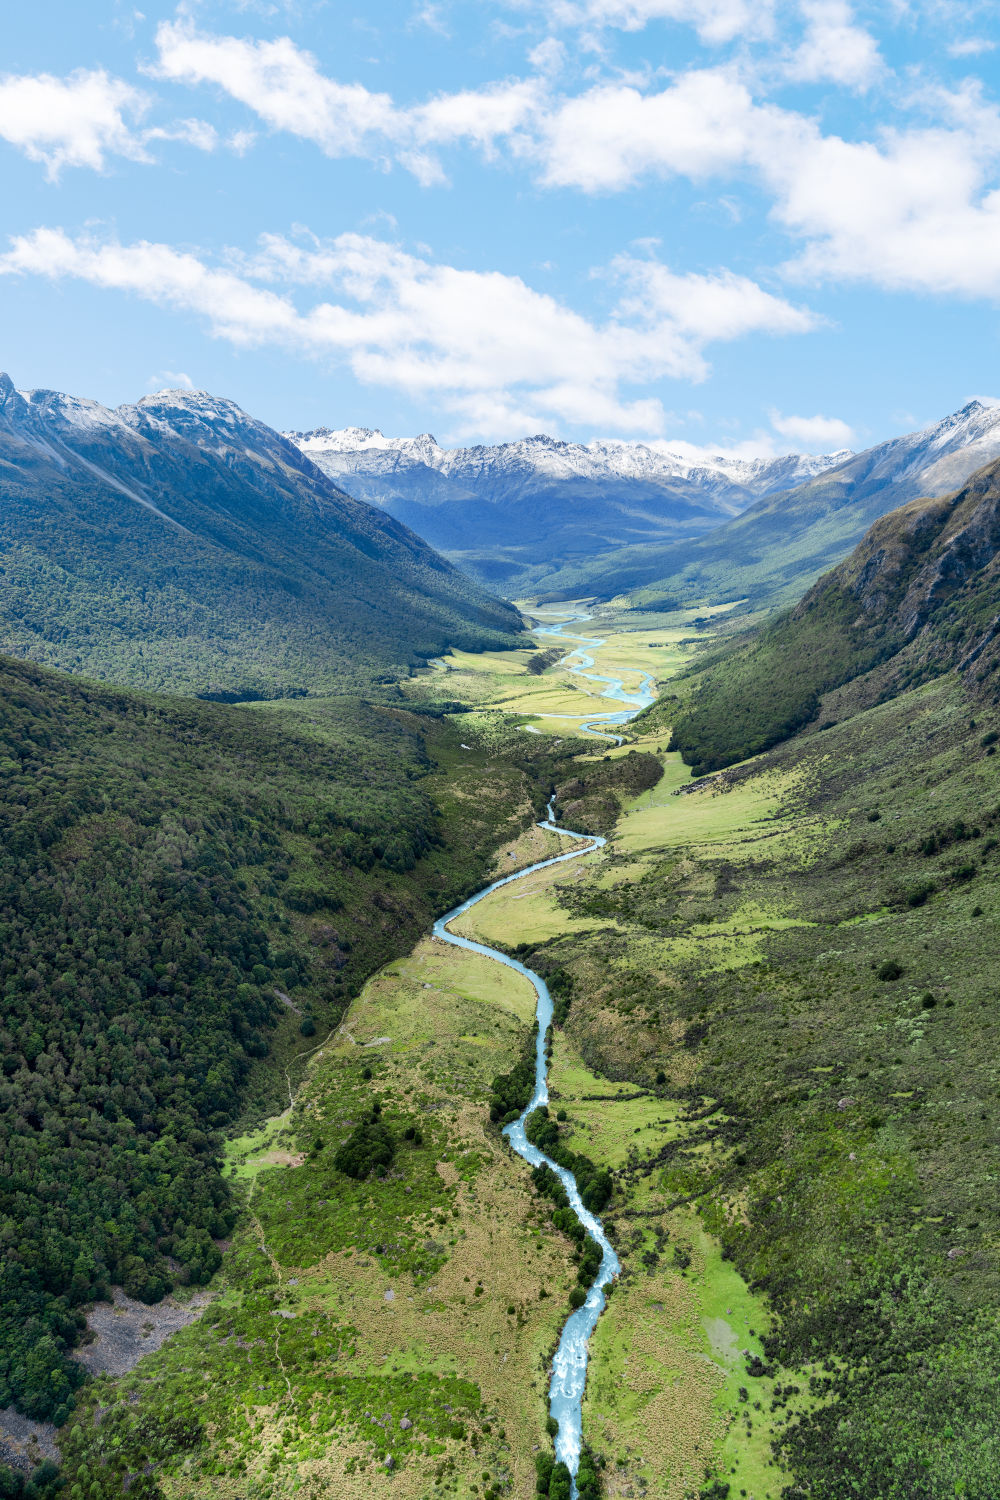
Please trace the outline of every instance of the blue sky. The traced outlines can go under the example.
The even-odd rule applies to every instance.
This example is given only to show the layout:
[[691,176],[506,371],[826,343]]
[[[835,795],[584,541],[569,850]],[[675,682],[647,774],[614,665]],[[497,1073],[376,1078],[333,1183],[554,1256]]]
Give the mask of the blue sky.
[[403,0],[149,4],[50,2],[6,14],[0,92],[0,169],[5,222],[0,243],[1,363],[21,386],[54,386],[116,405],[163,386],[189,383],[228,395],[276,427],[375,425],[396,436],[430,429],[444,442],[506,439],[532,432],[663,440],[756,451],[858,447],[936,419],[971,397],[1000,393],[1000,123],[997,4],[894,0],[874,6],[829,0]]

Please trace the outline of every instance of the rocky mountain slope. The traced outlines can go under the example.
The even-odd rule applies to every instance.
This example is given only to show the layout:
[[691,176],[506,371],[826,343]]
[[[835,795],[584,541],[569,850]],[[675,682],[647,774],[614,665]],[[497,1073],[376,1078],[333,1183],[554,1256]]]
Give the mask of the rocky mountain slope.
[[291,443],[229,401],[200,392],[168,391],[116,409],[52,391],[18,392],[6,375],[0,380],[0,650],[111,681],[226,698],[284,696],[370,682],[453,644],[499,644],[521,628],[516,613],[463,575],[392,517],[344,494]]
[[850,683],[851,706],[885,700],[907,687],[956,667],[974,695],[997,701],[1000,690],[995,674],[1000,664],[1000,460],[981,468],[966,485],[948,497],[915,500],[879,519],[848,558],[814,585],[794,609],[720,654],[697,675],[697,688],[675,721],[675,743],[695,770],[713,770],[768,748],[809,723],[822,727],[842,717],[843,703],[828,695]]
[[[975,401],[926,429],[877,445],[800,484],[756,501],[751,507],[705,536],[663,546],[632,549],[593,562],[587,571],[588,586],[604,598],[631,591],[641,598],[672,596],[686,602],[716,602],[747,597],[751,607],[792,601],[822,572],[840,560],[878,517],[916,497],[947,495],[984,464],[1000,456],[1000,408]],[[580,580],[568,572],[547,581],[551,595],[568,597],[579,590]]]
[[738,514],[757,499],[821,473],[848,457],[846,453],[747,460],[617,442],[565,443],[543,435],[498,445],[444,450],[429,433],[412,439],[387,438],[379,431],[357,427],[286,434],[320,469],[350,493],[386,509],[472,573],[512,593],[562,567],[585,569],[591,556],[622,546],[642,546],[699,535]]

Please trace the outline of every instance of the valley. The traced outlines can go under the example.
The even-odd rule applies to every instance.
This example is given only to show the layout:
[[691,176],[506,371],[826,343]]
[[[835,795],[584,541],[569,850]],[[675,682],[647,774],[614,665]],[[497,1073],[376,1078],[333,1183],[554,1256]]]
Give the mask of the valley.
[[[161,697],[135,689],[139,638],[119,657],[94,643],[116,686],[5,657],[0,737],[5,1015],[0,1099],[5,1156],[0,1385],[0,1485],[27,1500],[208,1500],[346,1497],[740,1500],[937,1500],[946,1493],[990,1498],[1000,1480],[993,1391],[997,1376],[995,1151],[1000,1135],[992,964],[997,836],[996,472],[988,465],[950,497],[914,500],[887,516],[793,608],[747,630],[749,598],[520,601],[520,614],[459,577],[400,526],[377,562],[403,585],[345,685],[332,656],[305,694],[276,679],[264,691]],[[223,407],[196,399],[173,406],[162,481],[196,456]],[[253,464],[280,462],[287,501],[311,491],[334,511],[345,502],[252,423]],[[232,682],[252,663],[245,622],[225,646]],[[198,687],[193,678],[172,646],[158,658],[171,686]],[[20,425],[64,420],[34,395]],[[435,598],[415,606],[413,559]],[[434,631],[414,648],[412,608]]]

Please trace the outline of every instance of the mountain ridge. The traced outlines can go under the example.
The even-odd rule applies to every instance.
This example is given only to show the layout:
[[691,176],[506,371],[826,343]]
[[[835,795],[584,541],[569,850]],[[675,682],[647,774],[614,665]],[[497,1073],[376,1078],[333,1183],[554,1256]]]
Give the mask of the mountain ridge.
[[823,470],[844,455],[798,456],[752,460],[666,452],[647,445],[597,440],[587,444],[569,443],[541,434],[504,444],[444,450],[429,432],[412,439],[387,438],[375,428],[320,429],[285,434],[338,485],[395,515],[472,574],[506,590],[526,589],[561,566],[586,566],[589,555],[632,543],[640,546],[701,533],[738,514],[757,497]]
[[697,773],[715,770],[767,749],[822,718],[825,725],[947,671],[957,670],[972,696],[1000,703],[1000,688],[994,675],[1000,666],[1000,460],[994,460],[950,496],[915,499],[875,521],[851,555],[814,584],[797,605],[696,669],[697,686],[676,717],[672,741]]
[[[914,498],[952,493],[979,467],[1000,456],[1000,408],[974,399],[931,426],[876,445],[800,485],[763,498],[707,535],[654,549],[608,557],[605,569],[596,564],[589,574],[589,586],[603,598],[625,593],[675,594],[682,602],[716,603],[747,597],[749,608],[794,602],[812,581],[847,554],[876,519]],[[572,594],[574,581],[554,579],[550,597]]]
[[47,390],[19,392],[8,376],[0,376],[0,489],[6,501],[0,527],[0,650],[132,686],[233,697],[267,697],[332,689],[397,674],[451,644],[503,645],[522,629],[517,612],[467,578],[397,520],[343,493],[292,444],[232,402],[203,392],[164,391],[111,411],[100,403]]

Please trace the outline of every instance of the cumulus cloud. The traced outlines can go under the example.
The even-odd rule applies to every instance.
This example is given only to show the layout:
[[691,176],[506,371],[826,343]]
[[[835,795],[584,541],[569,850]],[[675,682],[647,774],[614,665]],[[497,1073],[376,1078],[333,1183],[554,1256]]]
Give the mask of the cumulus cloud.
[[46,74],[0,76],[0,137],[24,152],[30,159],[44,164],[48,178],[54,182],[65,168],[105,169],[114,156],[147,163],[153,160],[148,148],[154,141],[178,141],[199,150],[213,151],[219,142],[214,128],[202,120],[189,118],[162,125],[144,127],[140,124],[153,103],[146,94],[101,69],[80,70],[62,78]]
[[801,11],[807,24],[805,37],[787,65],[787,76],[802,82],[815,82],[827,80],[854,88],[867,88],[884,68],[877,44],[869,32],[855,21],[850,6],[843,0],[803,0]]
[[145,146],[134,125],[148,109],[148,97],[121,80],[109,76],[103,69],[80,70],[62,79],[48,74],[0,76],[0,136],[21,150],[31,159],[44,164],[49,178],[54,180],[65,166],[103,169],[109,156],[118,155],[144,160]]
[[550,110],[530,146],[543,183],[588,191],[620,191],[648,177],[677,175],[696,181],[741,175],[757,182],[770,198],[772,218],[805,245],[785,269],[798,277],[869,281],[888,288],[973,296],[1000,294],[1000,111],[976,86],[925,97],[940,117],[937,125],[882,130],[876,139],[853,141],[823,132],[815,120],[770,102],[758,103],[747,86],[730,68],[690,70],[664,89],[646,92],[626,84],[596,86]]
[[800,450],[822,453],[839,451],[849,447],[854,438],[854,429],[842,419],[820,415],[809,417],[782,414],[772,410],[770,417],[772,428],[783,438]]
[[483,89],[444,94],[411,108],[398,107],[389,94],[371,91],[359,83],[346,84],[325,75],[312,55],[286,37],[265,41],[200,33],[186,20],[162,23],[157,32],[158,62],[154,71],[157,77],[190,85],[211,84],[250,108],[271,128],[313,141],[328,157],[391,155],[427,185],[443,179],[443,170],[429,148],[465,141],[490,155],[498,140],[520,129],[536,108],[540,83],[533,79],[497,83]]
[[[343,361],[361,381],[436,399],[455,413],[466,433],[506,434],[540,422],[646,432],[661,430],[664,412],[656,398],[631,399],[628,388],[665,379],[701,379],[707,372],[704,347],[711,342],[755,333],[800,333],[816,325],[812,315],[767,293],[749,279],[722,272],[710,276],[676,275],[652,259],[620,256],[605,273],[621,293],[608,318],[594,321],[515,276],[442,265],[370,236],[347,233],[327,242],[266,236],[255,253],[217,266],[165,244],[73,238],[60,229],[40,229],[15,239],[0,260],[0,274],[32,274],[57,279],[71,277],[200,316],[215,335],[241,347],[279,345],[306,356]],[[302,295],[302,288],[326,290],[324,299]]]
[[[212,84],[255,111],[267,125],[309,139],[330,156],[356,155],[396,160],[427,186],[445,180],[441,151],[462,143],[488,159],[501,153],[532,169],[540,185],[594,192],[619,192],[657,176],[751,181],[768,196],[772,218],[801,247],[784,268],[796,277],[870,281],[885,287],[963,295],[1000,293],[1000,113],[977,85],[910,91],[910,103],[935,123],[882,129],[866,140],[825,133],[817,119],[759,96],[753,73],[736,63],[686,69],[662,87],[624,79],[594,83],[575,94],[556,91],[553,71],[562,55],[556,48],[535,49],[536,74],[401,107],[388,95],[326,77],[313,57],[286,38],[266,42],[205,34],[183,19],[158,27],[159,77],[189,84]],[[800,47],[780,54],[778,72],[786,79],[865,88],[884,67],[873,39],[856,21],[847,0],[795,0],[806,27]],[[558,20],[635,27],[657,17],[694,20],[735,34],[749,24],[737,0],[561,0],[545,14]],[[771,10],[755,3],[751,8],[759,26],[771,21]]]

